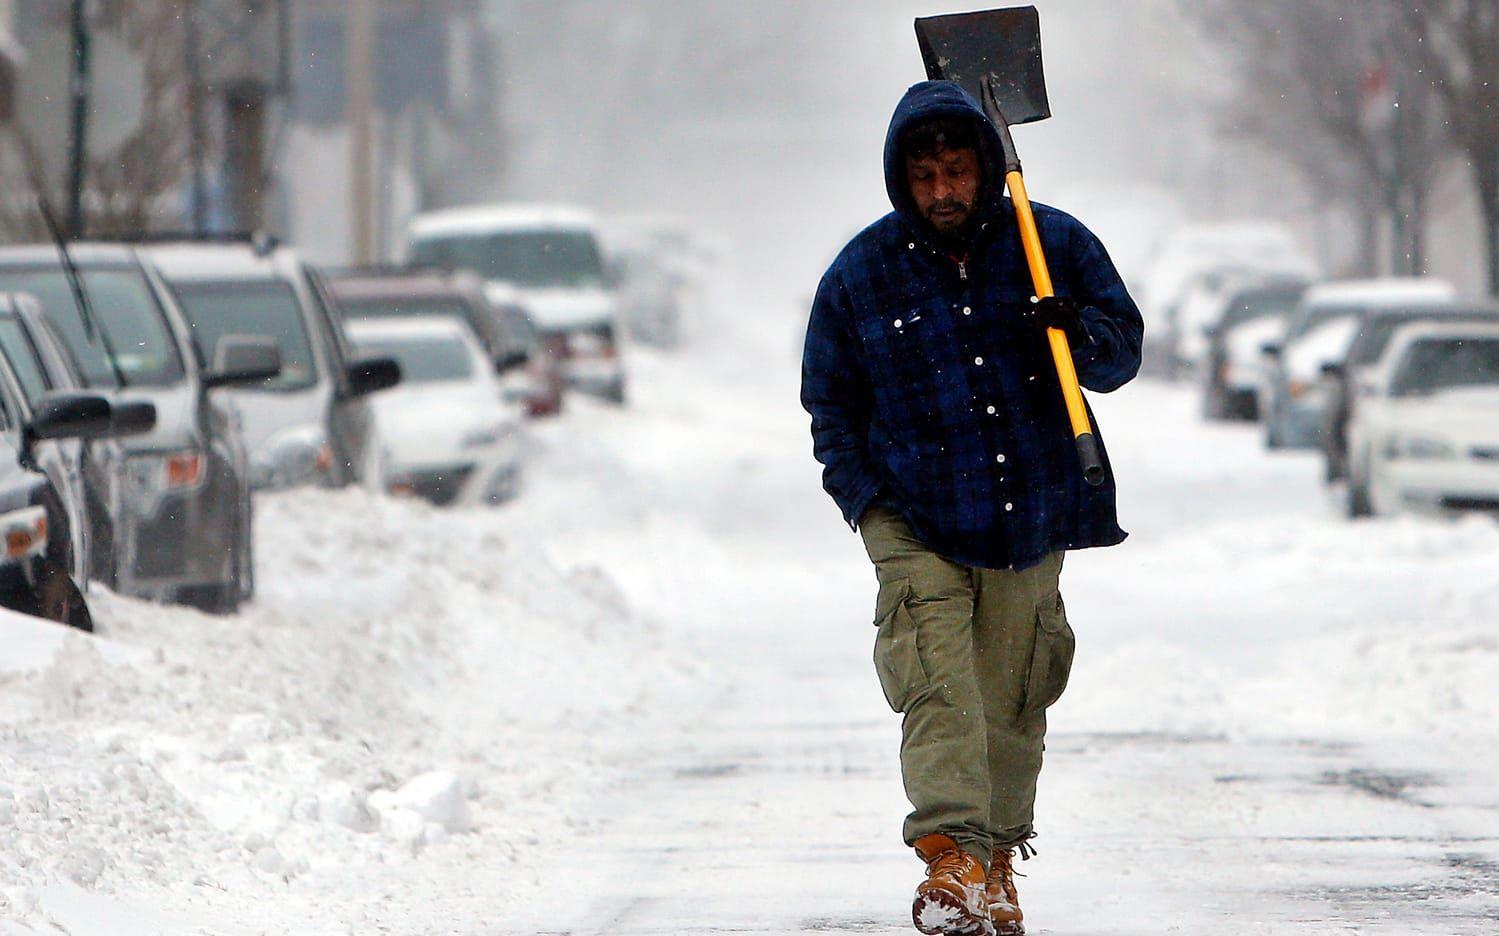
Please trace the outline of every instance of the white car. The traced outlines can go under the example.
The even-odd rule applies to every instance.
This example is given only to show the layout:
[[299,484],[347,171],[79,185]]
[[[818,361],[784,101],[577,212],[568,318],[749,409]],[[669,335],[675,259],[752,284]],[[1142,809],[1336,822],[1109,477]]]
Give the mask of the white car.
[[257,489],[275,489],[307,484],[338,486],[358,482],[378,487],[380,468],[372,431],[368,396],[399,379],[390,363],[353,359],[339,318],[333,313],[314,273],[293,249],[275,244],[230,242],[170,242],[149,248],[149,255],[180,305],[204,365],[211,363],[211,351],[222,337],[231,333],[258,337],[275,343],[282,363],[281,375],[257,386],[236,388],[229,395],[238,412],[250,457],[251,485]]
[[410,224],[408,260],[412,265],[473,271],[499,292],[493,302],[518,293],[549,353],[557,357],[567,386],[621,403],[625,396],[625,373],[618,352],[618,299],[607,283],[596,221],[588,214],[573,208],[529,205],[471,206],[416,216]]
[[1418,277],[1320,283],[1308,289],[1287,324],[1283,342],[1268,345],[1269,364],[1259,399],[1268,448],[1320,448],[1330,397],[1322,372],[1326,364],[1342,362],[1362,322],[1378,310],[1407,309],[1415,310],[1452,303],[1457,293],[1450,283],[1434,278]]
[[1384,514],[1409,509],[1434,511],[1499,510],[1499,324],[1422,322],[1403,326],[1395,335],[1376,369],[1354,390],[1361,395],[1349,429],[1349,511],[1351,515]]
[[519,492],[524,454],[523,406],[508,398],[481,345],[465,323],[448,317],[359,319],[347,323],[351,338],[363,353],[397,359],[403,372],[400,386],[374,399],[375,421],[384,450],[387,487],[392,493],[414,495],[440,505],[490,503],[508,500]]

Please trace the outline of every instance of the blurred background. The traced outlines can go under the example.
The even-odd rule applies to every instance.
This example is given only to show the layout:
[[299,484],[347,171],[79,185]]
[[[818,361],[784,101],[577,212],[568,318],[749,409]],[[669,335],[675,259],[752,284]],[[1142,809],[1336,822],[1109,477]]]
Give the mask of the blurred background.
[[[214,932],[706,932],[905,931],[897,740],[867,663],[874,581],[862,551],[821,491],[797,391],[802,334],[818,277],[851,236],[889,210],[880,155],[890,111],[923,71],[911,19],[956,10],[902,0],[0,0],[0,606],[0,855],[0,918],[17,933]],[[1032,197],[1077,215],[1106,244],[1148,323],[1141,379],[1092,403],[1109,440],[1128,545],[1069,557],[1065,588],[1081,647],[1071,689],[1054,710],[1039,824],[1047,857],[1022,894],[1049,932],[1332,932],[1393,920],[1408,934],[1493,933],[1499,830],[1492,790],[1499,730],[1499,138],[1499,6],[1487,0],[1039,0],[1052,119],[1015,130]],[[809,830],[818,844],[788,858],[786,829]]]

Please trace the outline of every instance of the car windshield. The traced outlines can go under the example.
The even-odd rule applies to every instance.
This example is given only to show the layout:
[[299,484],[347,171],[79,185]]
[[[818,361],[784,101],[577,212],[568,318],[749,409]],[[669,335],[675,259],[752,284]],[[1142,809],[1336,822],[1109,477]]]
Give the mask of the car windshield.
[[1270,316],[1288,317],[1295,307],[1299,298],[1299,293],[1292,291],[1276,291],[1256,290],[1236,295],[1224,311],[1221,326],[1225,331],[1246,322]]
[[1294,316],[1288,326],[1286,340],[1291,341],[1333,320],[1346,317],[1363,318],[1367,312],[1366,307],[1350,304],[1330,304],[1312,306],[1304,308]]
[[48,391],[50,387],[36,348],[20,321],[14,317],[0,317],[0,347],[15,372],[29,403],[34,405],[40,396]]
[[341,300],[340,305],[350,318],[374,318],[429,317],[454,318],[466,322],[479,334],[478,313],[471,304],[459,298],[435,297],[411,298],[383,298]]
[[1408,349],[1391,385],[1391,393],[1395,396],[1428,394],[1448,389],[1473,386],[1499,386],[1499,338],[1468,338],[1438,338],[1418,340]]
[[318,373],[306,326],[296,295],[288,284],[280,281],[239,282],[190,282],[176,284],[174,288],[192,329],[194,343],[200,360],[210,366],[219,341],[227,335],[247,335],[273,339],[280,351],[282,368],[280,376],[264,383],[264,389],[280,391],[303,389],[316,383]]
[[595,239],[589,230],[550,229],[450,235],[422,238],[413,244],[412,259],[415,264],[469,270],[487,279],[505,281],[529,288],[581,288],[602,286],[603,265]]
[[90,335],[63,270],[46,270],[0,270],[0,289],[31,294],[39,301],[77,363],[84,382],[91,387],[114,387],[118,382],[105,348],[112,349],[125,384],[133,386],[169,386],[185,377],[184,367],[161,309],[143,273],[136,269],[88,269],[81,271],[81,280],[101,334]]
[[400,365],[403,384],[427,383],[467,380],[475,374],[475,364],[471,351],[458,337],[419,337],[355,339],[362,354],[375,357],[394,357]]
[[[1379,315],[1364,321],[1353,344],[1350,348],[1347,362],[1348,366],[1366,366],[1375,362],[1382,356],[1393,336],[1401,326],[1416,321],[1437,319],[1436,316],[1417,313],[1399,315]],[[1439,320],[1453,322],[1482,321],[1499,321],[1499,314],[1479,314],[1464,315],[1442,315]]]

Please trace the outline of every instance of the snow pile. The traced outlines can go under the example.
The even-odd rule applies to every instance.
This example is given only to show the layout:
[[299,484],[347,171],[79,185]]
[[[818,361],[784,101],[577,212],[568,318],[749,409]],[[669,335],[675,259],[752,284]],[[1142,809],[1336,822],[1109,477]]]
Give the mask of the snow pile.
[[[92,599],[104,639],[63,634],[51,625],[0,619],[5,635],[27,635],[26,652],[9,656],[0,687],[0,918],[40,929],[67,918],[76,887],[202,918],[203,907],[252,909],[273,890],[284,903],[274,918],[307,922],[355,919],[369,894],[362,877],[427,852],[487,854],[498,875],[515,860],[515,843],[537,842],[549,827],[567,823],[581,796],[606,779],[620,726],[643,720],[639,705],[688,685],[695,663],[663,641],[657,626],[632,614],[609,577],[595,568],[564,568],[505,532],[513,516],[503,511],[449,512],[360,492],[299,491],[258,501],[258,600],[241,615],[224,619],[98,593]],[[423,898],[414,890],[388,895],[392,915]],[[499,903],[513,889],[496,883]]]

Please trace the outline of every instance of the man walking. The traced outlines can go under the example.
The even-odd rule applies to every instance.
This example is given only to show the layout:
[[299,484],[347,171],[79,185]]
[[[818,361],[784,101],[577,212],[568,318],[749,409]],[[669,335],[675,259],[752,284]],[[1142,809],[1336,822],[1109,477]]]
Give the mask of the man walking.
[[976,101],[954,82],[930,81],[912,86],[894,112],[884,147],[886,185],[894,210],[852,239],[823,277],[813,305],[805,344],[802,391],[825,488],[862,538],[877,575],[875,665],[887,702],[904,716],[900,757],[905,791],[914,808],[904,823],[904,839],[928,865],[913,904],[913,921],[922,933],[1024,933],[1011,864],[1015,852],[1028,857],[1047,711],[1066,686],[1075,644],[1057,586],[1065,550],[1121,543],[1111,479],[1096,488],[1084,482],[1045,329],[1065,330],[1083,387],[1110,392],[1136,375],[1143,321],[1100,242],[1074,217],[1039,204],[1033,207],[1058,296],[1035,302],[1012,205],[1003,195],[1001,141]]

